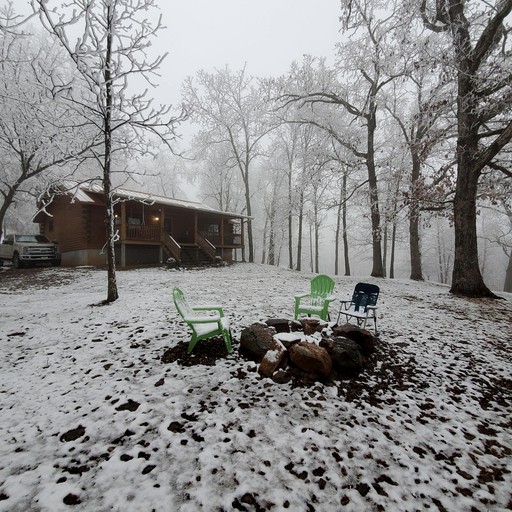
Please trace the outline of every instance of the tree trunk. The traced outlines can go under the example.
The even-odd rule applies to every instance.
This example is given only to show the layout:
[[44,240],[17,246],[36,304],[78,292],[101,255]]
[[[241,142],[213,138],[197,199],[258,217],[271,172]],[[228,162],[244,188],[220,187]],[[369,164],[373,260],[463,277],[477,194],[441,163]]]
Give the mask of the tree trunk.
[[113,7],[108,6],[107,11],[107,18],[108,22],[107,31],[107,41],[104,76],[106,97],[105,100],[104,135],[105,154],[103,168],[103,184],[106,206],[105,219],[107,242],[107,254],[108,276],[107,298],[105,302],[110,304],[119,298],[116,277],[115,250],[114,213],[113,202],[112,198],[111,173],[112,133],[111,119],[113,104],[111,74],[111,57],[113,32],[112,19],[112,11]]
[[[458,161],[458,172],[454,202],[454,222],[455,242],[454,261],[450,293],[476,297],[496,297],[485,285],[479,266],[476,221],[477,216],[476,201],[478,174],[471,171],[467,156],[459,154]],[[458,151],[468,151],[462,149]]]
[[8,210],[13,201],[18,188],[15,184],[13,187],[9,187],[8,192],[4,196],[4,200],[0,209],[0,239],[2,236],[3,232],[4,220]]
[[314,214],[314,247],[315,245],[314,253],[315,263],[314,267],[316,273],[319,273],[319,231],[318,208],[318,201],[319,200],[315,199]]
[[471,41],[467,19],[464,12],[465,3],[454,0],[450,0],[450,17],[458,75],[457,80],[457,176],[454,200],[454,216],[455,246],[451,293],[467,296],[480,297],[496,297],[485,285],[479,266],[476,222],[477,214],[476,202],[478,181],[481,173],[481,167],[477,167],[480,120],[477,115],[479,98],[477,92],[479,88],[472,58]]
[[346,190],[347,182],[347,177],[346,172],[343,177],[343,197],[342,218],[343,236],[344,256],[345,276],[350,276],[351,274],[349,256],[348,231],[347,218]]
[[268,216],[266,216],[263,230],[262,243],[262,253],[261,264],[265,264],[266,260],[266,240],[267,236],[268,220]]
[[334,274],[337,275],[339,274],[339,249],[341,226],[342,204],[342,196],[343,192],[341,190],[337,212],[336,220],[335,241],[335,263]]
[[269,238],[268,251],[268,265],[275,265],[275,209],[273,204],[271,205],[270,218]]
[[301,271],[302,248],[303,226],[303,192],[301,192],[300,197],[300,201],[298,221],[298,226],[297,249],[297,263],[296,270]]
[[245,195],[246,196],[247,216],[248,216],[247,223],[247,234],[249,257],[249,262],[252,263],[254,262],[254,247],[253,238],[252,221],[251,217],[252,213],[249,185],[247,180]]
[[288,266],[289,270],[294,268],[293,261],[293,218],[292,211],[293,213],[292,202],[292,170],[291,165],[288,171],[288,235],[288,260],[289,258]]
[[395,219],[393,222],[392,227],[391,248],[390,261],[390,265],[389,276],[392,280],[395,276],[394,275],[395,258],[396,238],[397,224]]
[[367,166],[369,182],[369,191],[371,218],[372,238],[372,256],[373,265],[371,275],[373,277],[384,277],[384,270],[382,257],[381,240],[381,230],[377,179],[375,163],[375,157],[374,140],[376,128],[376,113],[375,94],[370,98],[370,113],[367,117],[367,134],[368,138],[367,157]]
[[419,209],[417,188],[419,180],[421,164],[415,152],[413,150],[412,159],[412,171],[410,197],[411,197],[411,207],[409,219],[409,237],[410,259],[411,270],[410,279],[419,281],[423,281],[419,231],[420,221],[420,213]]
[[512,251],[511,249],[509,256],[508,263],[506,271],[505,280],[503,291],[506,292],[512,293]]
[[383,277],[386,277],[387,260],[388,242],[388,222],[386,221],[382,230],[384,234],[383,235],[383,245],[382,243],[383,251]]
[[314,265],[313,244],[313,227],[310,221],[309,224],[309,239],[310,259],[310,270],[313,274],[314,270]]

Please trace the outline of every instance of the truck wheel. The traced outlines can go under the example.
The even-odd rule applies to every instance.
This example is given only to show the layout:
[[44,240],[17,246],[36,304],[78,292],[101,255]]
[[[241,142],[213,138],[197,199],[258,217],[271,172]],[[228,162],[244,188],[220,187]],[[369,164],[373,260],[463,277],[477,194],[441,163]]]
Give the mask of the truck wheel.
[[23,267],[23,265],[22,261],[21,261],[18,253],[16,251],[13,256],[13,258],[12,263],[14,268],[19,269]]

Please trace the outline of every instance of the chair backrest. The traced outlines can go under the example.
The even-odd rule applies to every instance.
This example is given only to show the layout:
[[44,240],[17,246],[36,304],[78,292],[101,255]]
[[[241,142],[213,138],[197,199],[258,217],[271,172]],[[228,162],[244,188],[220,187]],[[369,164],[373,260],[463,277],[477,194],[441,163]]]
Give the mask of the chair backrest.
[[332,293],[334,288],[335,283],[333,279],[326,275],[318,275],[311,279],[311,295],[318,296],[324,298],[328,295]]
[[181,289],[177,288],[173,288],[173,299],[177,310],[180,315],[184,318],[193,316],[193,311],[191,307],[187,301]]
[[358,312],[361,307],[363,307],[366,313],[368,306],[376,306],[380,291],[380,288],[376,285],[365,283],[358,283],[355,288],[352,298],[352,302],[354,303],[354,310]]

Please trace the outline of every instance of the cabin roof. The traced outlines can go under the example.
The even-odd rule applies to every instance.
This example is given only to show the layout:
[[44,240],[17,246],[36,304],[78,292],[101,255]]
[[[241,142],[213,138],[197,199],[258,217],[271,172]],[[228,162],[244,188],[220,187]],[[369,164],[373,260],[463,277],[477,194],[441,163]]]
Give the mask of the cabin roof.
[[[241,214],[217,210],[203,203],[167,197],[151,193],[120,188],[115,188],[114,195],[117,198],[136,201],[151,205],[155,204],[182,208],[194,210],[243,219],[248,217]],[[72,197],[72,201],[82,203],[99,204],[103,204],[102,198],[97,196],[103,195],[103,188],[100,184],[91,182],[79,183],[66,181],[59,184],[58,188],[60,192]]]

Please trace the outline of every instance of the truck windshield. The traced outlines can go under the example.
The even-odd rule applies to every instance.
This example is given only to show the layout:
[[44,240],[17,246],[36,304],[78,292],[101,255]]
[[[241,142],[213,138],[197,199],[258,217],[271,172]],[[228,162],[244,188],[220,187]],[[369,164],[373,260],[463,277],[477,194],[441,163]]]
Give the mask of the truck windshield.
[[43,235],[17,235],[16,238],[16,242],[21,243],[50,243],[50,241]]

